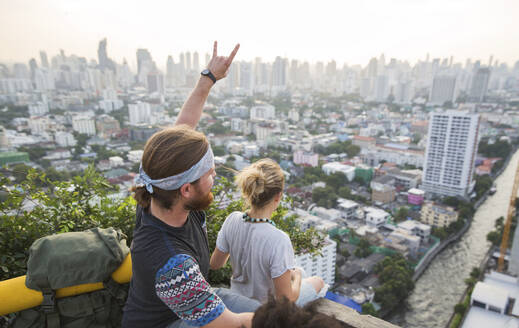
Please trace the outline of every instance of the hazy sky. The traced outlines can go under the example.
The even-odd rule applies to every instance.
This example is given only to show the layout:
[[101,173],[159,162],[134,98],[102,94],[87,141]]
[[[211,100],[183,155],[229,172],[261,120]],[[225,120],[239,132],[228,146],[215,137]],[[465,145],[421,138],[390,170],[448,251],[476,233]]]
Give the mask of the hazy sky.
[[27,61],[32,57],[39,59],[39,50],[45,50],[50,58],[62,48],[68,53],[97,59],[97,47],[100,39],[108,37],[108,55],[119,62],[125,57],[134,67],[136,48],[148,48],[160,68],[164,66],[168,54],[172,54],[176,62],[181,51],[200,51],[203,64],[203,54],[211,49],[213,39],[219,41],[221,53],[228,53],[237,42],[242,43],[237,60],[249,60],[258,56],[270,61],[277,55],[311,61],[336,59],[340,68],[343,62],[366,65],[370,58],[384,53],[387,59],[394,57],[415,62],[430,53],[431,58],[454,56],[455,61],[463,61],[467,58],[482,59],[486,64],[490,55],[502,62],[512,64],[519,59],[519,0],[316,0],[312,1],[272,0],[253,1],[241,0],[192,0],[145,1],[101,0],[0,0],[0,61]]

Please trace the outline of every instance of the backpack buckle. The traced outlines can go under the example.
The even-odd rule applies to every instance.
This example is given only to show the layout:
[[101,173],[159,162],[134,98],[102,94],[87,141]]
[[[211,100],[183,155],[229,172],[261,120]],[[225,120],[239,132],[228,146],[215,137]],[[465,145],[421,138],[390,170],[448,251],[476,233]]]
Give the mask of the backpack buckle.
[[42,289],[43,299],[41,306],[42,310],[46,313],[50,313],[55,312],[55,294],[53,290],[48,288],[44,288],[46,289]]

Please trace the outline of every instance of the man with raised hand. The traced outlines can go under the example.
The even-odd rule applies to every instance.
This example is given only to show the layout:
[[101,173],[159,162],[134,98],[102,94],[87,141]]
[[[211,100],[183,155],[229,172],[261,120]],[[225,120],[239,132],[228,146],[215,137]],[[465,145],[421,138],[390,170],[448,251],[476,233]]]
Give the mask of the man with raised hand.
[[146,142],[133,196],[137,201],[137,217],[131,249],[133,274],[127,302],[124,308],[123,327],[156,327],[181,328],[193,326],[204,327],[250,327],[253,312],[260,304],[253,300],[232,293],[227,289],[212,289],[208,283],[209,261],[210,256],[207,235],[205,209],[211,204],[213,197],[211,190],[215,175],[213,155],[210,145],[205,135],[194,130],[201,116],[204,104],[213,85],[227,75],[230,66],[239,48],[239,43],[228,57],[218,55],[215,41],[212,58],[206,69],[202,71],[200,79],[183,106],[174,127],[157,132]]

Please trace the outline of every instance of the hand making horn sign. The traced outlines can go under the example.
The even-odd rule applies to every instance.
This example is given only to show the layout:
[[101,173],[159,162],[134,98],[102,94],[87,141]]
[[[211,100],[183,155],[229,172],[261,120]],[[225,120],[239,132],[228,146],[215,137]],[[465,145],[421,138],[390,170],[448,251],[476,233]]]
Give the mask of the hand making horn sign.
[[217,41],[215,41],[213,48],[213,55],[206,69],[202,71],[202,75],[209,77],[215,84],[217,80],[219,80],[227,76],[230,66],[240,46],[238,43],[228,57],[224,56],[218,56],[217,45]]

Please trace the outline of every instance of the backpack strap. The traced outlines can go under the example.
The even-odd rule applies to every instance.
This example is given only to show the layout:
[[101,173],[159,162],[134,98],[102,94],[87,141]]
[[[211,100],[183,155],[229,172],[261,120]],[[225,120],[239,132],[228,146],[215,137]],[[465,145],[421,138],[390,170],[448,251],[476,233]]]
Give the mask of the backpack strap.
[[115,281],[110,277],[108,279],[103,282],[103,284],[106,290],[117,302],[119,306],[123,307],[125,304],[127,296],[127,292],[124,286],[120,284]]
[[60,321],[59,314],[56,310],[56,306],[55,293],[52,289],[48,288],[42,288],[43,300],[41,307],[46,318],[47,328],[60,328]]

